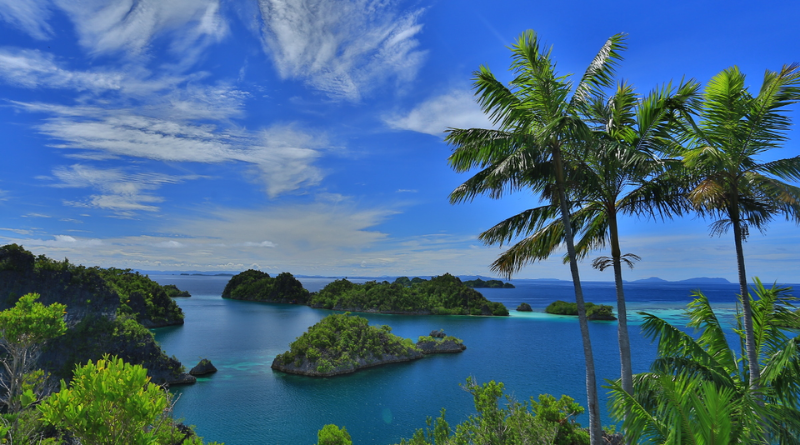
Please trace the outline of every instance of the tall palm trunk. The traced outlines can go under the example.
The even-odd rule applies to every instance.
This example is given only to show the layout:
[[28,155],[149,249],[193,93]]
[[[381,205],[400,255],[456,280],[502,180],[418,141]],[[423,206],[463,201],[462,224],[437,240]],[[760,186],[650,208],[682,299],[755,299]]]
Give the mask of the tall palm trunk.
[[752,318],[752,311],[748,294],[747,281],[746,276],[742,242],[743,240],[741,224],[737,200],[735,198],[730,210],[731,221],[734,233],[739,285],[742,304],[744,331],[745,329],[745,354],[748,360],[749,380],[751,389],[755,390],[759,388],[760,373],[760,369],[757,352],[755,348],[755,339]]
[[609,230],[615,285],[616,289],[618,320],[618,338],[620,354],[621,368],[621,381],[623,389],[629,394],[633,394],[632,367],[629,335],[627,325],[627,320],[626,305],[623,286],[621,260],[621,253],[619,245],[619,239],[617,222],[616,217],[616,210],[612,209],[608,214],[609,220]]
[[566,197],[565,184],[560,148],[554,144],[552,152],[556,177],[556,186],[564,232],[570,263],[570,267],[576,300],[580,328],[586,367],[586,376],[587,398],[590,424],[589,428],[591,445],[602,445],[602,429],[600,423],[599,404],[597,393],[596,376],[587,317],[578,268],[576,251],[574,246],[572,228],[570,224],[570,212]]

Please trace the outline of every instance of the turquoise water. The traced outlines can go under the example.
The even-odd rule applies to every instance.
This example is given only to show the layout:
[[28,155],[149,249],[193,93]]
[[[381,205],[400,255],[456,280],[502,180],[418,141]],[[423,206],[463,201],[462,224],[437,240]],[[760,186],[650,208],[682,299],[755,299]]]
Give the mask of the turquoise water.
[[[275,373],[269,367],[274,357],[288,349],[289,343],[330,312],[298,306],[223,300],[220,295],[229,278],[154,274],[153,279],[163,284],[174,284],[193,293],[190,299],[175,299],[186,313],[185,326],[156,329],[156,337],[167,354],[176,356],[189,369],[206,356],[220,371],[192,386],[175,388],[173,392],[180,396],[175,412],[207,440],[223,441],[229,444],[314,444],[318,430],[330,422],[347,428],[356,444],[390,444],[411,436],[416,428],[424,427],[426,416],[438,416],[441,408],[446,408],[448,421],[453,425],[473,413],[471,396],[458,386],[471,375],[481,382],[492,380],[504,382],[506,393],[521,401],[543,393],[568,394],[585,406],[585,371],[578,326],[575,317],[544,315],[543,308],[554,299],[573,300],[571,283],[515,280],[516,289],[481,289],[487,299],[504,302],[511,311],[511,317],[466,317],[366,315],[371,324],[388,324],[397,335],[414,339],[440,328],[463,339],[468,348],[463,354],[432,356],[418,361],[362,370],[350,375],[319,379]],[[644,372],[655,355],[654,346],[639,333],[641,318],[634,311],[647,310],[680,325],[686,322],[681,315],[693,287],[684,285],[632,285],[627,289],[634,372]],[[590,327],[599,381],[618,378],[617,322],[593,322]],[[725,320],[733,320],[736,285],[703,287]],[[586,283],[587,301],[611,304],[615,298],[611,283]],[[308,290],[319,290],[329,279],[301,279]],[[518,313],[512,309],[525,300],[538,312]],[[603,424],[612,423],[607,416],[605,390],[601,389]]]

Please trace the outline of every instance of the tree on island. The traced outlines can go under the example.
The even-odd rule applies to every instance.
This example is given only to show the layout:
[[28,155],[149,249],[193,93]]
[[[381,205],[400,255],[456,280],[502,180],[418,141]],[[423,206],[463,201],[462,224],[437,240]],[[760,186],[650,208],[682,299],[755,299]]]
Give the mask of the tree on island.
[[696,181],[694,189],[690,191],[689,198],[700,213],[713,216],[717,221],[710,226],[712,234],[722,234],[732,227],[735,247],[745,335],[745,347],[749,368],[750,384],[754,389],[759,386],[760,370],[750,299],[746,297],[748,291],[742,242],[748,238],[751,227],[764,232],[767,223],[779,214],[800,223],[800,189],[783,181],[800,181],[800,156],[772,161],[763,162],[757,158],[785,141],[791,124],[787,107],[800,101],[800,65],[785,65],[779,72],[766,70],[760,92],[754,97],[745,85],[745,75],[735,66],[725,70],[713,77],[703,92],[697,124],[688,113],[683,134],[686,143],[684,149],[679,151]]
[[[589,66],[575,89],[567,76],[558,76],[549,51],[542,53],[537,35],[532,31],[525,31],[512,47],[512,70],[515,76],[508,86],[498,81],[487,67],[482,66],[475,74],[474,86],[479,105],[500,129],[450,129],[446,140],[456,148],[448,160],[452,168],[458,172],[466,172],[476,167],[481,170],[450,194],[451,203],[470,201],[480,194],[499,199],[507,192],[529,189],[550,201],[549,207],[558,207],[562,221],[578,312],[586,369],[586,383],[592,445],[599,445],[602,440],[595,368],[571,224],[566,175],[591,137],[591,128],[582,120],[583,109],[611,85],[615,65],[621,58],[619,51],[624,50],[623,35],[618,34],[608,39]],[[507,270],[508,278],[516,271]]]

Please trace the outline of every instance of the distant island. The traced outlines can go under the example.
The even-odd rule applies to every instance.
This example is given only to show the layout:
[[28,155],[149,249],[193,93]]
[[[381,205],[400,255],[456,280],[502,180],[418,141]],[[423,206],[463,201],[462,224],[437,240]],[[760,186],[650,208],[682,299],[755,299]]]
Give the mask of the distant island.
[[720,278],[698,277],[682,280],[674,281],[670,281],[662,279],[658,277],[651,277],[649,278],[641,279],[632,281],[627,283],[636,284],[646,284],[650,283],[654,284],[659,283],[671,283],[694,284],[732,284],[728,280],[724,278]]
[[366,318],[345,313],[328,315],[291,343],[290,350],[276,356],[271,366],[274,370],[294,374],[317,377],[325,377],[352,373],[362,369],[392,363],[405,362],[423,358],[427,354],[449,352],[460,352],[466,349],[460,339],[446,336],[442,333],[443,338],[420,337],[420,341],[415,345],[411,339],[405,339],[392,334],[389,326],[370,326]]
[[498,280],[489,280],[485,281],[479,278],[478,279],[465,281],[464,280],[463,284],[471,288],[516,288],[513,284],[505,282]]
[[[588,302],[585,305],[587,319],[592,320],[614,320],[618,319],[613,315],[613,307],[606,305],[598,305]],[[577,303],[573,303],[557,300],[546,307],[545,312],[552,314],[578,316]]]
[[434,277],[429,280],[417,277],[411,279],[404,277],[397,278],[393,283],[372,281],[360,284],[344,279],[335,280],[316,293],[309,293],[296,278],[289,273],[284,272],[273,278],[266,273],[255,270],[249,270],[233,276],[224,289],[222,297],[241,300],[306,305],[310,307],[353,312],[401,314],[410,315],[453,315],[508,316],[508,310],[502,303],[490,301],[478,292],[462,283],[460,279],[449,274]]

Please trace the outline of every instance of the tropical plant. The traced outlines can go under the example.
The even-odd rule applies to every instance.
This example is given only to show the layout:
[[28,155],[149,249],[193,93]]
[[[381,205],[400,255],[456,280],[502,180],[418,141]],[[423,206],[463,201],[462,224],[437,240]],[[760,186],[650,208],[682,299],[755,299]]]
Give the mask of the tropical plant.
[[328,424],[318,431],[318,440],[317,445],[352,445],[352,439],[344,426],[340,429],[335,424]]
[[[790,124],[787,106],[800,101],[800,64],[785,65],[778,73],[767,70],[759,93],[753,96],[745,85],[745,75],[735,66],[725,70],[713,77],[704,90],[697,122],[687,113],[684,131],[684,148],[681,153],[696,182],[689,194],[690,199],[701,214],[709,214],[717,220],[711,227],[712,234],[722,234],[732,227],[735,246],[740,294],[745,295],[747,291],[746,271],[742,243],[749,237],[751,227],[763,232],[767,223],[779,214],[800,223],[800,189],[785,182],[800,180],[800,156],[772,161],[761,161],[759,157],[786,140]],[[745,336],[745,347],[748,358],[750,384],[754,389],[759,385],[760,371],[749,298],[742,298]]]
[[[571,167],[568,161],[578,156],[576,151],[585,147],[585,141],[591,138],[591,129],[581,118],[581,110],[611,84],[615,65],[621,58],[619,52],[624,48],[623,35],[617,34],[606,41],[574,89],[569,76],[558,76],[549,51],[541,51],[538,36],[532,31],[525,31],[512,47],[512,70],[515,76],[508,86],[497,80],[489,69],[483,66],[475,73],[474,86],[479,104],[498,129],[451,129],[445,140],[456,148],[449,158],[450,166],[458,172],[466,172],[474,168],[481,170],[450,194],[451,203],[470,201],[480,194],[499,199],[508,192],[528,189],[548,200],[559,212],[565,227],[565,238],[578,310],[586,368],[587,395],[592,445],[600,445],[601,431],[594,364],[570,220],[570,204],[567,198],[566,172]],[[515,270],[507,270],[509,279]]]
[[[789,338],[780,326],[796,321],[797,315],[791,309],[794,298],[788,295],[789,288],[774,287],[767,290],[756,277],[753,289],[756,299],[749,296],[755,332],[755,344],[763,369],[760,388],[754,389],[749,385],[748,354],[738,355],[730,346],[722,325],[704,294],[696,291],[694,301],[688,305],[689,327],[696,329],[696,336],[691,335],[653,315],[644,313],[643,333],[657,343],[657,357],[648,373],[638,374],[634,377],[634,394],[626,392],[618,381],[610,383],[612,398],[612,416],[621,421],[630,443],[663,444],[748,444],[763,443],[800,444],[800,337]],[[734,334],[744,343],[746,334],[742,328],[743,316],[740,312]]]
[[6,376],[0,380],[0,385],[4,391],[0,396],[0,402],[6,405],[8,410],[13,413],[19,411],[22,406],[21,394],[26,382],[25,376],[30,376],[36,365],[42,347],[46,341],[64,334],[66,330],[66,325],[63,318],[66,313],[66,306],[57,302],[47,306],[37,301],[39,294],[26,294],[17,301],[14,307],[0,312],[0,345],[8,355],[1,360]]
[[[654,91],[640,100],[631,86],[621,83],[609,98],[596,97],[583,108],[582,115],[594,132],[590,147],[579,159],[571,160],[570,191],[571,202],[578,208],[572,215],[572,231],[579,239],[575,246],[577,258],[584,258],[593,250],[609,245],[611,256],[594,259],[593,266],[601,270],[612,266],[616,288],[618,320],[618,337],[620,353],[622,385],[632,392],[632,366],[622,274],[623,262],[631,267],[639,256],[621,253],[618,225],[618,214],[631,214],[665,218],[680,214],[690,209],[680,181],[675,180],[680,161],[660,158],[658,153],[672,146],[671,131],[675,125],[675,111],[691,109],[699,86],[696,82],[682,83],[675,91],[670,84]],[[503,245],[520,236],[526,236],[512,246],[493,263],[493,270],[506,274],[518,270],[529,262],[548,258],[566,240],[562,220],[557,217],[559,211],[551,204],[524,211],[499,223],[479,236],[485,243]]]

